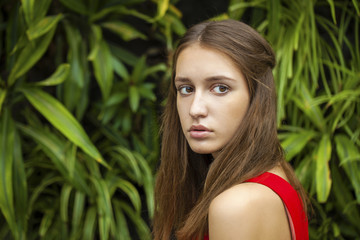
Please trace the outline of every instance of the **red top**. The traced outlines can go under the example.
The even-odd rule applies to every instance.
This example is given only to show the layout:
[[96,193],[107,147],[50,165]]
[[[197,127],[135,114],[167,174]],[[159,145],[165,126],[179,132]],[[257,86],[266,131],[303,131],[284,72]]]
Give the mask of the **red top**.
[[[282,200],[286,207],[287,214],[289,219],[292,238],[294,240],[309,240],[308,229],[308,222],[306,214],[303,208],[302,202],[299,196],[296,191],[287,181],[280,177],[275,174],[266,172],[258,176],[250,179],[245,182],[252,182],[261,184],[266,186],[273,190]],[[203,240],[209,240],[209,236],[205,236]]]

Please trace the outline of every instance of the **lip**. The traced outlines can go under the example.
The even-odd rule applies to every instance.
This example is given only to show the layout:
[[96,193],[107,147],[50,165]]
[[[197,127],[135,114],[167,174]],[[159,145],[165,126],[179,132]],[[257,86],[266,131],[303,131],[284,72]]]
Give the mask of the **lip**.
[[189,131],[191,137],[197,139],[203,139],[209,136],[212,131],[206,127],[202,125],[192,125]]

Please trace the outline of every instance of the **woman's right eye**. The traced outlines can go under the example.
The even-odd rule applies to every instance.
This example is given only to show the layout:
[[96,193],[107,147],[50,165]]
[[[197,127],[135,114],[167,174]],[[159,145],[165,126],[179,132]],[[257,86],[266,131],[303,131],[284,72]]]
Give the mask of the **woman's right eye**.
[[180,94],[184,95],[188,95],[192,93],[194,91],[192,87],[188,86],[182,86],[178,88],[178,90],[180,93]]

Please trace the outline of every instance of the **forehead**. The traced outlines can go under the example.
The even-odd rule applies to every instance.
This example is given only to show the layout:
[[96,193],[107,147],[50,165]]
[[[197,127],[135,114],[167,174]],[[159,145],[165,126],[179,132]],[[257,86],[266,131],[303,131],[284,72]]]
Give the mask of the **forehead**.
[[181,51],[178,56],[176,62],[176,70],[175,68],[176,77],[197,77],[201,78],[204,77],[208,77],[212,75],[223,75],[234,78],[242,78],[242,73],[240,69],[236,66],[234,62],[229,56],[222,52],[216,49],[209,47],[203,46],[197,43],[189,45]]

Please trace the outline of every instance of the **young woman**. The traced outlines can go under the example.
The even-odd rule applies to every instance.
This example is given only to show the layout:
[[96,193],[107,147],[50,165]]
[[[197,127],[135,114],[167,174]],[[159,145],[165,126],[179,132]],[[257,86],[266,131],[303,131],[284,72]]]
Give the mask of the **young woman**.
[[158,172],[155,192],[156,208],[153,230],[155,240],[175,238],[180,240],[199,239],[221,240],[234,239],[288,240],[293,239],[299,240],[308,239],[305,194],[291,167],[285,162],[284,154],[277,137],[276,112],[276,98],[272,70],[275,65],[275,57],[272,49],[265,39],[253,29],[245,24],[234,20],[215,22],[204,22],[190,28],[180,42],[174,54],[172,80],[165,109],[163,114],[161,163]]

